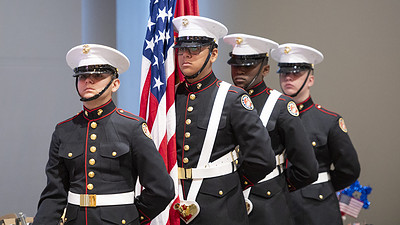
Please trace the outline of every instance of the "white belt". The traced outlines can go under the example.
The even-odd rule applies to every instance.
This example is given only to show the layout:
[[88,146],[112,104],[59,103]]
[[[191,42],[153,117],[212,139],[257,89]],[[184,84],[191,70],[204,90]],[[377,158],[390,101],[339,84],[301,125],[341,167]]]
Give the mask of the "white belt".
[[[206,164],[204,168],[184,168],[178,167],[178,178],[181,179],[202,179],[215,177],[225,175],[233,172],[237,170],[236,166],[238,157],[236,150],[232,150],[234,151],[230,152],[216,160],[210,163]],[[231,163],[233,162],[234,164]]]
[[330,174],[327,172],[323,172],[318,174],[318,179],[314,182],[311,184],[317,184],[329,181],[330,179]]
[[[286,153],[284,152],[280,154],[275,156],[276,164],[276,165],[275,169],[271,172],[264,178],[257,183],[261,183],[272,179],[278,176],[283,173],[283,165],[285,161],[284,154]],[[247,210],[247,214],[250,214],[253,208],[253,204],[249,198],[249,197],[252,187],[249,187],[243,191],[243,193],[245,200]]]
[[257,183],[260,183],[269,180],[270,180],[278,176],[283,172],[283,167],[282,169],[284,162],[284,153],[280,154],[275,156],[276,161],[276,165],[277,167],[264,178]]
[[82,207],[86,207],[107,206],[118,205],[133,204],[134,202],[134,191],[130,192],[114,194],[103,194],[99,195],[93,194],[78,194],[70,192],[68,192],[68,203],[81,206]]

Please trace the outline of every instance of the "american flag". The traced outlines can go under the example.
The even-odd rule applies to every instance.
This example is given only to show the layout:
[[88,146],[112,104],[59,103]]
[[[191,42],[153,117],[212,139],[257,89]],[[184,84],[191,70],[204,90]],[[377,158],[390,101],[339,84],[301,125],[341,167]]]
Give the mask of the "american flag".
[[[196,0],[177,0],[176,4],[175,17],[175,18],[178,17],[182,16],[189,15],[199,16],[199,10],[198,1]],[[179,69],[176,73],[178,79],[182,81],[184,80],[184,76]],[[174,36],[178,36],[176,32]],[[177,63],[176,66],[177,67],[178,67]]]
[[357,218],[359,213],[362,208],[364,203],[363,202],[356,199],[345,194],[340,194],[339,204],[341,212],[349,215],[355,218]]
[[171,206],[178,200],[177,189],[178,185],[176,158],[177,160],[175,131],[176,127],[175,110],[175,52],[173,48],[174,41],[172,21],[174,14],[175,0],[150,0],[150,15],[148,21],[147,30],[143,50],[141,74],[141,79],[140,116],[146,120],[156,146],[159,152],[163,158],[168,171],[175,183],[175,198],[165,210],[150,223],[153,225],[179,224],[179,215]]

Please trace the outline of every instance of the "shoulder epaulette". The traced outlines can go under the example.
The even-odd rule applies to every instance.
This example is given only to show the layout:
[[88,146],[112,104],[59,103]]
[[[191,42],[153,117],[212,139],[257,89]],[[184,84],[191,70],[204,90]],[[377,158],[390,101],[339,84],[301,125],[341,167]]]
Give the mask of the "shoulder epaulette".
[[118,114],[127,118],[133,119],[139,121],[139,117],[136,115],[122,109],[119,108],[116,110],[117,114]]
[[78,116],[83,112],[83,110],[81,111],[74,116],[70,118],[58,123],[57,125],[61,125],[62,124],[70,121],[74,119]]
[[340,116],[338,114],[332,111],[330,111],[324,108],[320,105],[319,104],[315,104],[315,107],[322,112],[326,114],[331,115],[336,117]]
[[247,93],[243,88],[233,85],[232,84],[228,91],[229,92],[238,93],[240,92]]
[[[280,92],[281,94],[278,99],[278,100],[285,101],[291,100],[291,97],[288,96]],[[275,90],[274,89],[267,87],[266,91],[268,95],[271,95],[271,91]]]
[[290,97],[286,95],[282,94],[281,94],[279,98],[277,99],[283,101],[288,101],[292,100],[292,101],[294,100]]

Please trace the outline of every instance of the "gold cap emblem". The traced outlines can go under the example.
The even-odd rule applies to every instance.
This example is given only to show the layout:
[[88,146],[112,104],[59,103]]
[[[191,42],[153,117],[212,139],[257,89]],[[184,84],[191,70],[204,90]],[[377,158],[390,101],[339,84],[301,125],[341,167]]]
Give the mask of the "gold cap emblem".
[[237,37],[236,40],[236,44],[238,44],[238,45],[242,43],[243,41],[243,39],[239,37]]
[[290,54],[288,53],[292,50],[291,49],[288,45],[286,48],[285,46],[284,53],[286,54]]
[[189,22],[185,17],[182,21],[182,25],[186,27],[189,23]]
[[83,54],[88,54],[90,50],[90,49],[89,45],[85,44],[84,46],[83,44],[83,52],[82,50]]

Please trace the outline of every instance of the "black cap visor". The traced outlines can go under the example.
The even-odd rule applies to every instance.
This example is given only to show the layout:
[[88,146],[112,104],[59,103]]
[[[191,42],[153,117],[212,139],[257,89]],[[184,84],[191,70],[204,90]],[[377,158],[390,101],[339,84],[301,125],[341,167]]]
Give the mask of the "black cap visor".
[[311,70],[313,69],[312,64],[304,63],[278,63],[279,68],[277,72],[277,73],[281,73],[285,74],[290,73],[298,73],[302,71]]
[[176,42],[174,48],[178,48],[185,47],[183,48],[195,47],[199,47],[203,46],[210,45],[214,42],[213,38],[197,36],[186,36],[184,37],[180,37],[176,38]]
[[77,67],[74,69],[74,73],[73,77],[77,77],[82,74],[105,74],[118,75],[118,70],[114,67],[110,65],[106,64],[104,65],[92,65]]
[[268,58],[266,54],[245,55],[235,55],[231,53],[230,54],[231,58],[227,61],[228,64],[232,66],[252,66],[257,65],[262,62],[265,58]]

